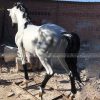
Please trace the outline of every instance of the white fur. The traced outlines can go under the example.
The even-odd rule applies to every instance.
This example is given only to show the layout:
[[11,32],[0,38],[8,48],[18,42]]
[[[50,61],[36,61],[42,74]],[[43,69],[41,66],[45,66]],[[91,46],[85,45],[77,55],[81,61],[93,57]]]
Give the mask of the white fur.
[[[29,54],[33,54],[34,57],[36,55],[39,59],[46,70],[47,74],[53,74],[53,70],[52,70],[51,66],[48,61],[49,60],[48,57],[47,57],[51,50],[51,52],[53,52],[58,44],[62,36],[62,33],[67,32],[64,29],[59,26],[58,26],[54,24],[48,24],[49,28],[51,28],[51,30],[44,28],[46,29],[41,29],[42,26],[30,25],[28,25],[26,29],[24,29],[24,25],[27,21],[26,18],[21,17],[23,16],[23,12],[16,8],[16,6],[11,9],[9,9],[7,10],[11,13],[9,14],[12,20],[12,23],[17,23],[18,25],[18,30],[15,37],[15,42],[18,47],[18,50],[20,54],[22,60],[22,64],[25,64],[26,62],[26,56],[27,56],[25,52],[28,52]],[[57,33],[56,30],[58,29],[59,29]]]

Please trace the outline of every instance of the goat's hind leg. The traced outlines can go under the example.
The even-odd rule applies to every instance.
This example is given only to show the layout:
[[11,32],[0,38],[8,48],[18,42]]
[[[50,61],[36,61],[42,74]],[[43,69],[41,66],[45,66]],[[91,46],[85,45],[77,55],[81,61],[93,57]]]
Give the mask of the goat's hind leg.
[[27,82],[29,79],[28,73],[26,60],[26,56],[25,52],[21,43],[19,43],[18,47],[19,53],[21,57],[22,64],[24,71],[24,78],[25,78],[22,84],[20,85],[26,84],[27,87]]
[[49,63],[48,58],[40,56],[38,56],[40,61],[45,69],[46,69],[46,74],[43,81],[42,82],[39,88],[40,89],[39,94],[39,96],[43,96],[42,95],[44,91],[44,89],[46,85],[49,80],[54,74],[54,73]]
[[68,63],[66,62],[65,57],[62,58],[60,57],[58,58],[62,66],[65,70],[69,77],[71,82],[71,91],[69,95],[68,93],[68,99],[69,97],[74,98],[77,91],[76,89],[75,82],[75,77],[73,75],[72,71],[69,67]]
[[84,86],[83,82],[81,81],[80,74],[77,70],[78,69],[77,62],[77,57],[73,58],[71,60],[71,66],[73,67],[71,67],[73,75],[74,75],[79,88],[83,88],[81,87]]

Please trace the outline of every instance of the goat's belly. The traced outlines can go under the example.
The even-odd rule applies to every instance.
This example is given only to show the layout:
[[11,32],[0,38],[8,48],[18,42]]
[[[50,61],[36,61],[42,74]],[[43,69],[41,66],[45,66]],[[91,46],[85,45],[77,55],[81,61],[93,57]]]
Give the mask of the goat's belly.
[[23,41],[23,46],[25,50],[26,51],[33,55],[35,55],[35,44],[30,40],[26,41]]

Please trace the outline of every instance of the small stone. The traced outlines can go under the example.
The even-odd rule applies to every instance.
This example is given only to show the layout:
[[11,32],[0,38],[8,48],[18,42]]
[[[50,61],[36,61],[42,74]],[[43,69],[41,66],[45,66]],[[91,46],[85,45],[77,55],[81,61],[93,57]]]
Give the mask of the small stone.
[[97,80],[96,83],[99,84],[100,84],[100,80]]
[[3,99],[3,97],[0,97],[0,99]]
[[90,98],[86,97],[85,100],[92,100]]
[[100,100],[99,98],[95,96],[94,99],[95,100]]
[[16,94],[12,91],[8,93],[7,97],[10,97],[15,95]]

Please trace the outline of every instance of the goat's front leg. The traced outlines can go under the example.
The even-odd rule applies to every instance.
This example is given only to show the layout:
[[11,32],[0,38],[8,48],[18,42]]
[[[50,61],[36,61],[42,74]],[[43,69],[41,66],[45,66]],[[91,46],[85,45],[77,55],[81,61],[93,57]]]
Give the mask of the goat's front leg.
[[23,83],[27,83],[27,80],[29,80],[27,67],[26,60],[26,56],[25,51],[23,47],[22,38],[23,38],[23,34],[19,34],[23,32],[17,32],[16,36],[15,37],[15,42],[18,48],[18,52],[19,52],[21,58],[22,64],[24,71],[24,75],[25,79]]
[[21,85],[27,84],[26,85],[26,87],[29,79],[27,67],[26,58],[25,52],[23,48],[22,43],[19,43],[18,46],[18,50],[20,54],[21,59],[23,68],[24,70],[24,77],[25,79]]

